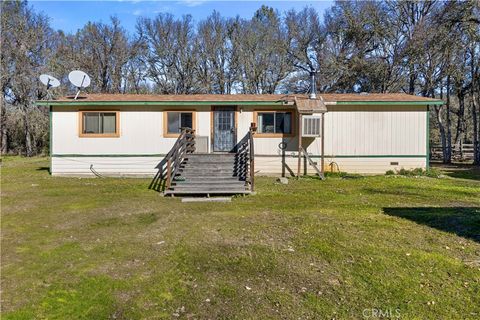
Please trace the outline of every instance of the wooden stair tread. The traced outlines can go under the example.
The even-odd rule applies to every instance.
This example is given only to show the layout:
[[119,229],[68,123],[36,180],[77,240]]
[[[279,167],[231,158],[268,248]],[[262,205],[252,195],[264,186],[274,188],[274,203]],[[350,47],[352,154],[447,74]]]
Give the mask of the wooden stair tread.
[[165,195],[172,195],[177,194],[181,195],[198,194],[247,194],[251,193],[248,189],[245,181],[241,176],[241,170],[238,169],[241,164],[242,160],[237,159],[234,154],[197,154],[193,153],[186,156],[179,169],[168,190],[163,191]]
[[165,195],[174,194],[249,194],[252,192],[251,191],[244,189],[246,190],[235,190],[234,192],[222,190],[172,190],[168,190],[164,191]]
[[171,181],[177,185],[227,185],[236,185],[245,184],[244,181],[238,180],[223,181],[213,180],[207,180],[201,181],[199,180],[195,181],[188,180],[184,181]]

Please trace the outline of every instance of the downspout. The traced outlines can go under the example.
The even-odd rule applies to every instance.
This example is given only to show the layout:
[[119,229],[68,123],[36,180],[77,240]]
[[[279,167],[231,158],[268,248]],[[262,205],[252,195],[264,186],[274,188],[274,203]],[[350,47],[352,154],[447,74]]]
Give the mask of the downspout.
[[50,104],[49,107],[49,155],[50,161],[49,174],[52,175],[52,152],[53,148],[52,143],[53,143],[52,138],[53,134],[52,133],[52,110],[53,108]]
[[325,129],[324,131],[325,123],[325,113],[322,113],[321,118],[321,171],[324,177],[325,175],[324,165],[325,163],[324,150],[325,140],[324,135]]
[[[301,168],[301,164],[302,144],[302,116],[297,107],[298,121],[299,121],[298,128],[298,162],[297,175],[297,179],[299,179],[300,175]],[[295,100],[296,102],[296,97]],[[298,107],[297,103],[296,104]]]
[[430,168],[430,163],[429,165],[430,157],[430,111],[429,106],[427,106],[426,115],[426,170],[429,170]]

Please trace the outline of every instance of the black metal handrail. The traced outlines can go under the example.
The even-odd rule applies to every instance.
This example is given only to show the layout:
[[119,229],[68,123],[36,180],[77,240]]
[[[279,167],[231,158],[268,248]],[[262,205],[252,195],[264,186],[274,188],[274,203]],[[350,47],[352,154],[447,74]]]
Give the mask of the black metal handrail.
[[186,155],[195,152],[195,130],[188,128],[182,128],[180,135],[170,151],[167,154],[164,158],[156,167],[158,171],[150,184],[149,189],[153,189],[159,191],[163,191],[170,188],[172,181],[180,168],[181,163],[184,161]]
[[254,184],[255,180],[254,173],[255,175],[254,160],[254,141],[253,136],[257,128],[252,124],[248,132],[237,145],[235,159],[235,175],[239,177],[239,179],[244,180],[249,190],[253,192],[255,189]]

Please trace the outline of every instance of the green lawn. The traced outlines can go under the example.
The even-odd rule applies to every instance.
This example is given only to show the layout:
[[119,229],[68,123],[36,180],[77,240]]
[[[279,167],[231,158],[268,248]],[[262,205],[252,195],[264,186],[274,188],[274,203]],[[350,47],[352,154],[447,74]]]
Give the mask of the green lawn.
[[289,185],[276,184],[274,178],[257,178],[257,196],[237,197],[230,203],[182,203],[176,198],[164,198],[147,188],[150,180],[110,178],[84,179],[51,177],[47,171],[48,158],[5,157],[2,166],[1,207],[2,319],[160,319],[164,318],[197,319],[311,319],[338,319],[371,317],[372,308],[406,319],[478,319],[480,315],[480,180],[473,178],[410,178],[390,176],[329,178],[325,181],[309,178],[290,180]]

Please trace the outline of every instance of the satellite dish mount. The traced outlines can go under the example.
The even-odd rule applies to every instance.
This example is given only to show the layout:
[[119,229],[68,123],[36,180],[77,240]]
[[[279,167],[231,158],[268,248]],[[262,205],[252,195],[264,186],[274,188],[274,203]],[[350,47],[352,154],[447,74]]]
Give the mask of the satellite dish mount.
[[59,86],[60,85],[60,81],[54,77],[50,75],[46,74],[42,74],[39,78],[43,85],[44,84],[46,86],[47,92],[47,99],[51,99],[51,94],[49,90],[51,88],[55,88]]

